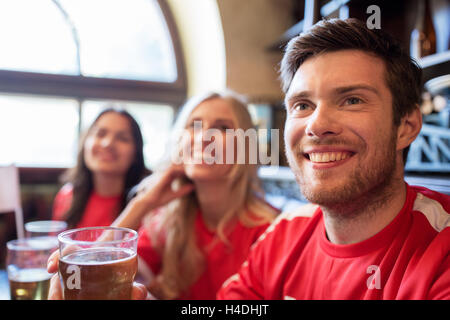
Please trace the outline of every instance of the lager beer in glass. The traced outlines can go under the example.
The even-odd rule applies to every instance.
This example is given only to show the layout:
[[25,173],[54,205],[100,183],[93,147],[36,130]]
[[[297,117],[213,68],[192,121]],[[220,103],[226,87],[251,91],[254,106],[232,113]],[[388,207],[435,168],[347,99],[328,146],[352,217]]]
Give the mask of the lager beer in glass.
[[65,231],[58,236],[60,253],[59,268],[59,273],[63,289],[63,296],[65,300],[120,300],[131,299],[132,286],[137,270],[137,232],[131,229],[112,227],[92,227]]
[[12,240],[7,243],[7,271],[9,281],[11,300],[46,300],[48,295],[51,275],[47,271],[47,261],[51,253],[59,247],[55,243],[53,237],[35,237],[23,239]]

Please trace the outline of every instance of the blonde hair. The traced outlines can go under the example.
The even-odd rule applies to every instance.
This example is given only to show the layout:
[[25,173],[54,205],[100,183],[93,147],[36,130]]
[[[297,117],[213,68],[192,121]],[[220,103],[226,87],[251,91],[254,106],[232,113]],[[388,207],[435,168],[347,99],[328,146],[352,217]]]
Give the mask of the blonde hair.
[[[152,287],[154,295],[161,299],[173,299],[178,297],[194,283],[204,270],[205,252],[198,248],[195,233],[195,219],[198,208],[195,192],[173,201],[162,209],[158,215],[150,215],[148,223],[157,224],[160,232],[151,232],[152,242],[162,255],[162,267],[161,271]],[[263,192],[257,176],[257,165],[245,163],[233,166],[229,173],[229,178],[232,179],[230,207],[220,220],[216,229],[218,240],[228,245],[227,233],[235,221],[239,220],[244,226],[251,227],[271,222],[276,214],[276,210],[267,204],[263,199]],[[252,128],[253,124],[245,102],[242,98],[233,92],[228,91],[224,92],[212,92],[191,98],[183,107],[174,126],[174,134],[171,146],[175,146],[181,137],[182,131],[186,126],[189,117],[193,110],[203,102],[214,99],[221,99],[229,103],[237,120],[237,127],[244,130]],[[164,243],[162,243],[160,233],[164,232]]]

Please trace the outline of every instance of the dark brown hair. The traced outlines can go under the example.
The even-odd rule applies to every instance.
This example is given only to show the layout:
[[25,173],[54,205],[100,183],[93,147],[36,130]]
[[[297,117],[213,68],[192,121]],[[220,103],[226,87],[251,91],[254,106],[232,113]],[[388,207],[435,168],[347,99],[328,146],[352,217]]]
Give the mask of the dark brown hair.
[[135,119],[125,109],[110,106],[103,110],[96,118],[86,132],[81,140],[77,157],[77,162],[75,167],[68,170],[63,176],[63,181],[71,184],[73,189],[71,206],[65,214],[64,218],[68,223],[69,227],[73,228],[79,223],[81,219],[89,198],[93,190],[93,182],[92,173],[86,165],[84,157],[84,147],[86,139],[94,126],[103,115],[113,112],[123,116],[128,119],[130,126],[136,152],[133,163],[128,170],[125,179],[124,189],[122,195],[120,206],[117,211],[117,215],[125,207],[126,203],[127,195],[131,188],[140,182],[140,180],[151,172],[146,169],[144,162],[143,147],[143,140],[140,128]]

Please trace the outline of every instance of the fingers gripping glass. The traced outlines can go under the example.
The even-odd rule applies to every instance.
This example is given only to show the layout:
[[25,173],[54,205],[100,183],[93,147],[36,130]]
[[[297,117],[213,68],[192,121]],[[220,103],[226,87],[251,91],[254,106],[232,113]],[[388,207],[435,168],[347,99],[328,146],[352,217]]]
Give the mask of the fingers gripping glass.
[[69,230],[58,235],[60,254],[59,273],[63,289],[63,296],[65,300],[118,300],[131,299],[132,286],[137,270],[137,232],[128,228],[106,227],[94,227]]

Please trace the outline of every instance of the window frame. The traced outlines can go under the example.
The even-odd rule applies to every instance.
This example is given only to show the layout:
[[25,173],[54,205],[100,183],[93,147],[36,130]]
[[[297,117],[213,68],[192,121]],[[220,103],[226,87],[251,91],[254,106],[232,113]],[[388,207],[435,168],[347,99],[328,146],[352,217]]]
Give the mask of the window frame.
[[[173,107],[175,112],[187,97],[187,86],[185,66],[181,44],[175,20],[166,1],[162,0],[157,0],[166,23],[173,47],[177,73],[177,79],[173,82],[161,82],[123,79],[101,78],[78,75],[67,75],[4,70],[0,70],[0,93],[9,94],[25,94],[40,95],[48,97],[67,97],[77,99],[80,107],[83,100],[94,99],[117,100],[168,104]],[[59,175],[68,168],[36,167],[19,167],[21,183],[49,183],[56,182]]]

